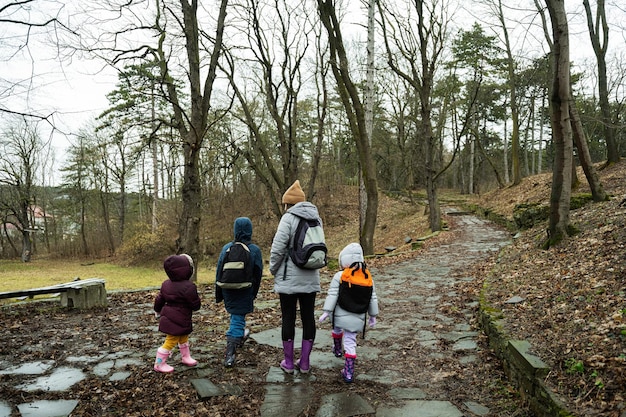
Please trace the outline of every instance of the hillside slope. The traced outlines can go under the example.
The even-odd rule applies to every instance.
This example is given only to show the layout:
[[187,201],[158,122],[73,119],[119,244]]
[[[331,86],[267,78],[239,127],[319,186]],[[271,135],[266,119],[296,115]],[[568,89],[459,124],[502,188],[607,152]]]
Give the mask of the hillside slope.
[[[622,162],[599,172],[604,188],[611,196],[610,202],[590,203],[570,212],[571,223],[580,231],[559,246],[546,251],[539,248],[546,235],[547,221],[540,222],[533,227],[518,234],[513,244],[502,253],[497,261],[482,267],[486,300],[503,312],[507,331],[512,339],[525,339],[531,342],[534,352],[553,368],[545,382],[563,398],[570,410],[580,416],[599,416],[622,417],[626,411],[624,400],[626,396],[626,202],[626,163]],[[525,178],[520,186],[494,191],[475,199],[475,203],[511,220],[514,207],[521,203],[549,203],[551,180],[550,173]],[[524,301],[517,303],[504,303],[516,295]],[[589,192],[585,183],[572,194]],[[579,172],[581,182],[585,181],[584,175]]]

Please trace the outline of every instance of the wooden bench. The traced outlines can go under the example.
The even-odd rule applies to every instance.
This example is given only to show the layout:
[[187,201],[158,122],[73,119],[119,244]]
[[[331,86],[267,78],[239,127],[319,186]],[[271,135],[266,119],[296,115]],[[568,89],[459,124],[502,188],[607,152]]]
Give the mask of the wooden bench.
[[90,278],[82,280],[78,279],[74,281],[45,287],[5,292],[0,292],[0,299],[27,297],[32,298],[37,295],[48,294],[60,294],[61,298],[61,304],[63,307],[83,309],[97,307],[103,307],[107,306],[107,296],[105,288],[105,280],[101,278]]

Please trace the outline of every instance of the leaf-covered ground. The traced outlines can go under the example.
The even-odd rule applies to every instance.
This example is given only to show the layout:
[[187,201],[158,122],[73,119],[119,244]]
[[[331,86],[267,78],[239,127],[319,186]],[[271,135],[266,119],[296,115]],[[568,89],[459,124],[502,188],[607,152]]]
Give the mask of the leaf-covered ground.
[[[580,416],[597,416],[620,417],[626,412],[626,205],[626,163],[621,163],[598,171],[604,188],[611,196],[610,202],[590,203],[570,212],[571,222],[579,232],[558,246],[547,250],[539,249],[546,236],[547,222],[543,222],[519,234],[513,245],[504,250],[497,262],[481,265],[484,274],[490,276],[486,280],[486,297],[489,302],[503,311],[507,330],[513,339],[529,339],[535,353],[553,368],[545,382],[563,398],[570,410]],[[539,202],[549,204],[551,174],[545,174],[524,179],[522,185],[497,191],[481,196],[477,203],[511,219],[515,204]],[[584,175],[579,171],[582,186],[572,194],[588,193]],[[524,301],[515,305],[504,302],[515,296],[521,297]]]

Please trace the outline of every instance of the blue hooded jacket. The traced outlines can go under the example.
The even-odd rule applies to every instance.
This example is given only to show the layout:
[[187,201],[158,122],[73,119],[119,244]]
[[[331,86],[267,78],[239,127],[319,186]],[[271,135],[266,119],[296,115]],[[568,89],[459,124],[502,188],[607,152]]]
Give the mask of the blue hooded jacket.
[[[253,312],[253,302],[258,293],[262,276],[263,268],[262,254],[260,248],[255,244],[251,243],[253,229],[251,220],[246,217],[240,217],[235,220],[234,225],[234,241],[243,243],[247,245],[250,251],[250,257],[253,265],[252,274],[252,287],[241,289],[223,289],[215,284],[216,303],[224,301],[226,311],[230,314],[244,315]],[[222,272],[222,267],[226,251],[234,242],[230,242],[223,246],[218,259],[216,274],[216,283]]]

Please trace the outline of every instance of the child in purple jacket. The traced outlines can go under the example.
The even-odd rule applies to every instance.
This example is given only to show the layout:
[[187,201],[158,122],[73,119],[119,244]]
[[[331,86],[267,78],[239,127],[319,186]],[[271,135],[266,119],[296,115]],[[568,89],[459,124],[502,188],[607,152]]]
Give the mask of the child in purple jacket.
[[168,373],[173,372],[174,368],[166,363],[171,354],[173,348],[178,345],[182,357],[181,362],[187,366],[196,366],[198,362],[191,357],[189,346],[189,336],[192,331],[192,312],[200,310],[201,302],[195,283],[189,280],[193,276],[194,266],[192,258],[186,254],[168,256],[164,262],[164,269],[169,279],[163,282],[160,290],[155,299],[154,310],[159,320],[159,331],[166,334],[165,342],[157,351],[154,367],[155,371]]

